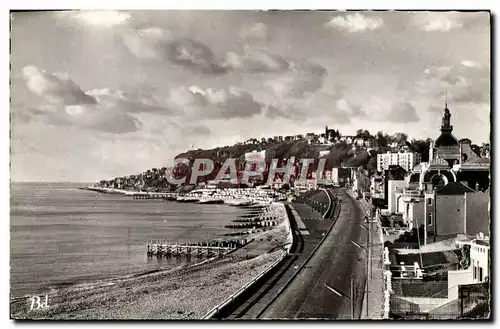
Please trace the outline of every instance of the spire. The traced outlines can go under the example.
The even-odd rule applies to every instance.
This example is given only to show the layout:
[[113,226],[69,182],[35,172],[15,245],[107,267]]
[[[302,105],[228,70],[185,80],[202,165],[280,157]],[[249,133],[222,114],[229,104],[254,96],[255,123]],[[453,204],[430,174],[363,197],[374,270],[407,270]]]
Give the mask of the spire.
[[443,115],[442,119],[441,132],[444,133],[451,133],[453,129],[453,127],[451,124],[451,115],[449,110],[447,107],[447,102],[445,102],[444,114]]

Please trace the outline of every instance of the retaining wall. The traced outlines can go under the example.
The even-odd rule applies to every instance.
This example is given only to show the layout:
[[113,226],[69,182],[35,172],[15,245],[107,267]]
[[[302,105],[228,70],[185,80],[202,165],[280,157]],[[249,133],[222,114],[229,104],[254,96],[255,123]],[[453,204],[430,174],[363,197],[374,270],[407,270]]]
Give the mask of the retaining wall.
[[267,275],[271,274],[275,268],[277,268],[285,259],[289,253],[293,243],[293,235],[285,204],[278,202],[275,205],[281,208],[284,215],[283,225],[287,228],[287,237],[285,241],[286,247],[281,256],[260,273],[256,277],[226,299],[221,303],[213,308],[202,317],[202,319],[208,319],[219,318],[221,314],[224,315],[233,306],[235,301],[239,298],[246,292],[261,282],[266,279]]

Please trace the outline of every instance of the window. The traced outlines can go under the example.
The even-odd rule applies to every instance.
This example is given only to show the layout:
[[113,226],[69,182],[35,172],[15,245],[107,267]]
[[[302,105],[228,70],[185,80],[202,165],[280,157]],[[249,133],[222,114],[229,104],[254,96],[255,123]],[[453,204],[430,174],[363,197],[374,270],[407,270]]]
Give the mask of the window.
[[429,212],[427,218],[427,225],[432,225],[432,214],[433,213]]
[[479,281],[482,282],[483,280],[483,268],[481,267],[479,267]]
[[475,261],[473,261],[473,278],[475,281],[477,277],[476,270]]
[[428,198],[428,201],[427,203],[430,207],[432,204],[432,199],[430,198]]

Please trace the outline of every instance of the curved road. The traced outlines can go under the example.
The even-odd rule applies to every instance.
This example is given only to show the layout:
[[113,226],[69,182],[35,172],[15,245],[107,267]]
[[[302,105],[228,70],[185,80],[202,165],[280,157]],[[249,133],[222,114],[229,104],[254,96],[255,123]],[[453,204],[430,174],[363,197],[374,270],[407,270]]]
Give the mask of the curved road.
[[[366,251],[354,245],[351,240],[366,247],[367,232],[359,225],[363,222],[364,214],[358,202],[344,189],[337,189],[339,198],[342,202],[340,215],[332,230],[323,243],[286,289],[266,310],[259,318],[268,319],[351,319],[351,302],[349,298],[351,294],[351,278],[353,279],[355,314],[355,318],[359,319],[361,311],[366,277]],[[325,283],[347,296],[340,296],[326,288]]]

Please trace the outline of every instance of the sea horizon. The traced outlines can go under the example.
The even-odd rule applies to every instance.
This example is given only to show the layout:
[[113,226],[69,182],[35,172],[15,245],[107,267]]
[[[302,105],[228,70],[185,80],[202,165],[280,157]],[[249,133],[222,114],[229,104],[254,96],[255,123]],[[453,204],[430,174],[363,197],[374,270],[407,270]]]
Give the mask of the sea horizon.
[[242,213],[240,209],[223,205],[209,205],[187,204],[157,200],[137,200],[121,195],[104,194],[77,189],[79,182],[26,183],[15,184],[11,190],[10,214],[11,278],[11,296],[19,296],[25,294],[44,292],[55,286],[77,283],[84,281],[105,279],[123,275],[133,274],[155,269],[170,269],[186,263],[175,260],[160,260],[146,257],[146,240],[193,241],[208,240],[231,230],[222,227]]

